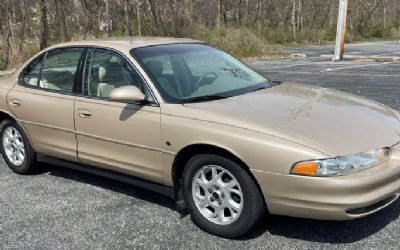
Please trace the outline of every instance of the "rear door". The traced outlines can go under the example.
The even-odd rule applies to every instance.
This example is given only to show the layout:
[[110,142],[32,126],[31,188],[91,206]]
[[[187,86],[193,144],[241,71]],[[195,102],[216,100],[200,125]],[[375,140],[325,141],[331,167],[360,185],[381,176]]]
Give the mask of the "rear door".
[[13,90],[9,93],[7,98],[8,104],[13,113],[22,123],[28,132],[32,142],[37,152],[51,156],[69,160],[77,161],[76,143],[73,112],[75,96],[74,91],[78,76],[78,71],[81,57],[84,49],[80,48],[64,48],[50,51],[40,56],[27,66],[19,78],[18,83]]

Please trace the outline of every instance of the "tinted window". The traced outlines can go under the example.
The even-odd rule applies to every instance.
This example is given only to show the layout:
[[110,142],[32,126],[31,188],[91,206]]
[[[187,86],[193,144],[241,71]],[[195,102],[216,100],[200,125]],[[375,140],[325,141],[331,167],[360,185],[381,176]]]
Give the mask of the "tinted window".
[[263,88],[271,87],[268,80],[238,60],[226,53],[204,44],[169,44],[134,49],[130,52],[138,61],[152,79],[160,93],[167,102],[177,103],[186,102],[192,100],[206,99],[211,96],[226,97],[243,94]]
[[76,75],[78,68],[79,63],[83,49],[79,48],[73,48],[69,49],[62,49],[49,52],[46,57],[43,67],[38,87],[51,90],[63,92],[72,93]]
[[136,86],[144,92],[144,86],[142,78],[126,59],[119,54],[110,50],[100,49],[91,49],[88,54],[85,66],[84,89],[85,95],[103,98],[108,98],[111,91],[116,88],[129,85]]
[[42,66],[43,56],[39,56],[39,57],[35,59],[25,68],[23,72],[20,76],[20,83],[33,86],[37,86],[39,80],[41,67]]

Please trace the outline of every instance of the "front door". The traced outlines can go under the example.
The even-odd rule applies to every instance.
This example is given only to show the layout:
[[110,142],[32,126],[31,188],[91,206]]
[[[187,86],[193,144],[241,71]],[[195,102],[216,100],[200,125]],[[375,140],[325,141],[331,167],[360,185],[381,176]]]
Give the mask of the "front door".
[[102,167],[108,169],[133,175],[156,182],[162,182],[162,156],[161,151],[160,108],[156,105],[144,105],[136,103],[120,103],[111,101],[108,97],[111,91],[115,88],[132,84],[147,93],[145,84],[140,75],[125,58],[116,52],[104,49],[90,49],[85,62],[85,67],[83,87],[83,96],[77,97],[74,112],[76,124],[76,130],[78,145],[78,158],[84,163]]
[[18,80],[18,84],[10,92],[7,97],[7,101],[10,108],[14,114],[22,123],[26,129],[37,152],[51,156],[73,161],[77,161],[76,145],[73,111],[75,96],[73,92],[78,66],[83,50],[80,48],[67,48],[53,50],[46,53],[33,60],[24,70]]

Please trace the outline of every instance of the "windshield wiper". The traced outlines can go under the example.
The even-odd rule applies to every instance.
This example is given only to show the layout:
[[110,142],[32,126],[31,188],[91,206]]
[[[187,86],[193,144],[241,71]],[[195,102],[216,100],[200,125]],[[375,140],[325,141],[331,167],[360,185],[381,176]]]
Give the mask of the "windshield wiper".
[[206,101],[217,100],[221,99],[225,99],[230,97],[232,96],[220,95],[204,95],[206,96],[193,97],[187,98],[182,100],[182,103],[190,103]]

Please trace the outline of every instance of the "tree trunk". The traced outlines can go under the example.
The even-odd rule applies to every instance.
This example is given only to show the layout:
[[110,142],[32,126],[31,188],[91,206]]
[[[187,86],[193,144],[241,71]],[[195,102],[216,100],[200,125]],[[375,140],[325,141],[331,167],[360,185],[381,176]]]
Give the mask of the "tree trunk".
[[112,22],[111,15],[110,11],[109,0],[105,0],[106,5],[106,9],[107,23],[108,37],[111,37],[112,35]]
[[124,15],[126,30],[126,35],[130,37],[133,35],[131,25],[129,14],[128,3],[129,0],[125,0],[124,5]]
[[[2,58],[3,68],[5,69],[8,67],[10,58],[10,45],[11,31],[10,20],[9,22],[10,16],[10,3],[7,1],[5,1],[5,10],[3,15],[4,19],[4,31],[2,45]],[[0,28],[2,28],[1,24]]]
[[259,17],[260,12],[261,8],[261,4],[262,4],[261,0],[258,0],[257,3],[257,8],[255,16],[253,22],[252,27],[255,28],[255,26]]
[[238,3],[237,9],[238,15],[238,26],[241,26],[242,24],[242,17],[243,19],[242,12],[242,0],[239,0]]
[[216,2],[216,17],[215,22],[216,26],[219,30],[220,26],[221,14],[221,0],[215,0]]
[[40,44],[40,48],[41,50],[46,48],[47,46],[48,48],[48,29],[47,14],[47,10],[46,1],[44,0],[40,0],[39,5],[40,3],[41,19],[41,29]]
[[25,39],[26,25],[28,21],[27,14],[27,4],[25,0],[22,1],[21,12],[21,18],[22,22],[19,34],[19,38],[18,51],[21,53],[23,50],[23,46],[25,42]]
[[62,41],[63,43],[66,39],[66,20],[61,0],[56,0],[56,7],[58,23],[58,31],[61,43]]
[[297,40],[296,27],[296,0],[291,0],[292,4],[291,22],[292,26],[292,36],[293,40]]
[[249,0],[244,0],[244,11],[243,20],[243,24],[246,26],[248,22],[249,6]]
[[224,3],[224,9],[223,13],[224,25],[227,26],[228,20],[227,20],[228,4],[228,0],[225,0]]
[[9,64],[10,60],[10,47],[11,31],[9,28],[8,30],[4,37],[3,46],[3,54],[2,59],[4,68],[7,68]]
[[259,10],[260,8],[259,17],[258,26],[258,30],[261,36],[262,34],[262,28],[264,23],[265,17],[264,19],[264,14],[263,7],[264,9],[263,2],[262,0],[259,0]]
[[302,1],[304,0],[298,0],[298,4],[297,17],[297,28],[300,33],[302,32],[303,28],[303,6]]
[[[188,21],[188,24],[191,25],[193,24],[193,1],[191,0],[184,0],[184,7],[187,11],[187,15],[186,17]],[[222,0],[217,0],[220,1]]]
[[384,0],[383,3],[384,4],[383,11],[383,25],[386,30],[387,24],[387,0]]
[[152,14],[153,24],[152,29],[153,27],[153,32],[155,35],[159,35],[158,25],[157,12],[157,8],[155,0],[149,0]]
[[138,0],[137,2],[137,14],[138,30],[138,35],[141,36],[141,20],[140,5]]

